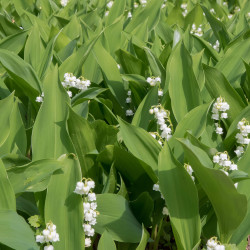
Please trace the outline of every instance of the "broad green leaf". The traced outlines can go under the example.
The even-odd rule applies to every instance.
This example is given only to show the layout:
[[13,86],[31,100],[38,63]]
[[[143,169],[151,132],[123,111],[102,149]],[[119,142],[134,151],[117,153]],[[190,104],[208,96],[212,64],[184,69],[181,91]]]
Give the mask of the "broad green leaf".
[[130,206],[134,215],[135,215],[139,223],[140,221],[141,225],[142,223],[147,227],[151,226],[152,222],[151,221],[152,214],[154,209],[154,204],[153,200],[149,194],[150,193],[144,192],[140,194],[136,200],[130,202]]
[[[62,80],[65,73],[70,72],[74,74],[75,75],[80,76],[82,71],[82,67],[87,58],[92,50],[96,42],[99,38],[99,35],[95,37],[94,38],[87,41],[75,52],[70,56],[60,65],[59,69],[60,75],[60,77]],[[79,59],[80,57],[80,61]]]
[[1,131],[0,138],[0,143],[1,147],[0,150],[0,154],[2,155],[6,153],[5,150],[3,152],[2,145],[4,144],[8,137],[10,132],[10,115],[13,109],[14,101],[14,93],[13,93],[10,95],[1,101],[0,99],[0,128],[2,132]]
[[193,136],[198,137],[196,138],[200,137],[206,126],[207,117],[209,109],[211,105],[211,103],[207,103],[199,106],[195,108],[185,115],[183,119],[179,122],[173,135],[175,138],[179,138],[184,137],[184,136],[187,131],[191,131]]
[[21,117],[17,100],[16,100],[13,107],[12,111],[10,115],[10,133],[7,139],[0,149],[4,150],[5,148],[6,152],[10,153],[17,147],[20,153],[24,155],[26,154],[27,141],[25,128]]
[[114,165],[117,170],[122,174],[123,179],[130,190],[133,189],[132,195],[136,198],[142,192],[146,191],[150,192],[155,181],[157,183],[157,178],[154,173],[151,175],[148,174],[147,168],[151,168],[149,166],[138,159],[131,154],[126,150],[116,146],[107,145],[105,150],[98,156],[97,160],[104,163],[104,164],[111,165],[114,160]]
[[32,142],[33,160],[38,160],[47,158],[51,158],[56,159],[60,156],[65,153],[75,152],[71,141],[66,129],[66,122],[68,110],[69,97],[59,81],[58,72],[57,66],[44,79],[44,101],[40,109],[36,119],[32,133]]
[[114,166],[112,165],[110,169],[110,171],[106,182],[102,191],[102,193],[115,193],[116,189],[117,182],[116,177],[116,172]]
[[212,204],[216,214],[219,226],[220,234],[220,240],[224,243],[228,243],[233,233],[242,221],[246,214],[247,208],[247,201],[245,196],[238,193],[234,186],[232,181],[221,171],[212,168],[213,164],[204,151],[197,147],[192,145],[189,140],[185,139],[178,139],[183,146],[185,153],[186,158],[192,167],[199,182],[202,188],[203,188]]
[[18,147],[22,154],[26,154],[26,144],[27,146],[26,138],[26,134],[20,113],[19,114],[18,102],[14,100],[14,93],[13,93],[6,98],[0,101],[1,104],[0,109],[1,113],[0,120],[1,118],[1,123],[0,127],[2,132],[2,136],[0,136],[0,155],[3,155],[11,153],[14,148]]
[[166,143],[161,152],[159,156],[159,161],[158,165],[160,189],[165,199],[168,210],[170,215],[170,219],[178,249],[187,249],[185,250],[193,249],[195,245],[199,242],[200,238],[201,230],[201,225],[199,213],[198,199],[198,195],[197,190],[192,179],[188,173],[185,169],[174,157],[167,143]]
[[37,24],[35,23],[28,37],[27,41],[25,45],[24,54],[24,60],[31,65],[37,74],[39,73],[39,70],[42,56],[44,52],[44,47],[40,36],[40,32]]
[[9,36],[14,34],[19,33],[22,31],[17,25],[13,23],[9,20],[2,14],[0,14],[0,24],[1,34],[2,32],[4,36]]
[[40,161],[35,161],[31,163],[21,166],[14,167],[9,170],[8,173],[9,178],[15,192],[15,193],[30,192],[37,192],[42,191],[46,189],[50,179],[50,176],[57,170],[62,168],[62,166],[61,162],[54,160],[38,160]]
[[165,69],[162,65],[159,59],[154,55],[151,50],[145,47],[144,50],[147,56],[148,61],[152,72],[153,76],[159,76],[161,79],[161,84],[162,88],[164,87],[165,83],[166,73]]
[[187,50],[181,41],[176,47],[169,59],[167,70],[167,74],[169,75],[169,92],[171,100],[172,109],[176,119],[179,121],[191,110],[197,106],[201,104],[200,90],[192,68],[192,60]]
[[104,121],[98,120],[91,124],[94,131],[95,139],[96,149],[100,152],[105,149],[105,146],[108,145],[114,145],[117,140],[117,136],[118,130],[115,126],[109,125]]
[[151,175],[150,171],[152,171],[157,174],[158,155],[161,149],[161,147],[157,141],[147,132],[143,129],[129,124],[120,119],[119,120],[120,128],[120,132],[124,142],[130,152],[139,159],[143,161],[151,167],[151,169],[147,169],[147,172]]
[[63,173],[54,175],[51,178],[47,189],[47,193],[45,203],[45,221],[47,222],[51,221],[57,226],[57,230],[60,236],[60,241],[54,244],[55,250],[64,249],[84,249],[84,242],[82,222],[83,220],[83,212],[82,197],[74,192],[77,182],[81,180],[81,172],[80,167],[75,155],[72,154],[68,156],[63,156],[59,159],[64,166],[62,169]]
[[85,155],[95,150],[96,150],[95,141],[95,137],[92,129],[88,121],[85,119],[79,116],[71,109],[69,111],[68,128],[70,136],[75,148],[81,167],[83,176],[87,177],[90,170]]
[[231,123],[241,111],[243,109],[246,107],[242,99],[232,86],[229,83],[223,74],[218,70],[214,68],[204,65],[205,79],[205,85],[211,97],[216,99],[217,98],[221,96],[221,97],[225,98],[226,102],[230,105],[230,108],[228,112],[228,122]]
[[244,64],[242,60],[243,58],[246,62],[250,62],[250,56],[248,52],[249,50],[249,46],[250,38],[247,39],[239,42],[229,48],[226,52],[224,56],[218,63],[215,67],[220,71],[221,71],[228,80],[234,87],[239,86],[236,81],[240,81],[240,77],[241,77],[245,70]]
[[47,45],[47,46],[40,61],[38,74],[41,79],[44,77],[53,59],[53,51],[56,39],[57,39],[60,32],[56,35],[56,36],[51,39]]
[[74,106],[87,100],[93,99],[99,95],[107,90],[107,89],[95,87],[93,87],[81,92],[80,93],[75,95],[72,99],[71,102],[73,106]]
[[12,248],[13,249],[28,250],[26,249],[33,250],[38,250],[39,248],[36,242],[35,241],[35,236],[29,225],[27,224],[23,218],[14,211],[8,210],[0,210],[0,243]]
[[232,123],[229,128],[225,139],[223,142],[224,146],[228,149],[228,151],[235,147],[236,137],[235,139],[236,134],[241,130],[238,130],[237,126],[238,122],[245,118],[249,121],[250,121],[250,105],[249,105],[239,113]]
[[39,95],[39,92],[41,92],[41,85],[40,81],[31,66],[14,53],[7,50],[0,49],[0,62],[6,70],[10,76],[14,79],[19,88],[31,98],[33,98],[32,101],[35,101],[35,97]]
[[105,230],[100,239],[98,244],[98,248],[96,249],[101,250],[116,250],[116,246],[113,240],[111,235],[110,235],[108,231]]
[[35,197],[33,193],[24,193],[20,195],[16,198],[16,201],[17,211],[20,211],[28,215],[29,216],[35,215],[39,214],[39,211],[37,207]]
[[147,243],[149,238],[149,234],[148,232],[144,226],[143,224],[142,226],[142,235],[141,240],[137,248],[135,249],[138,250],[145,250],[146,248]]
[[112,194],[98,194],[97,197],[97,201],[99,214],[97,218],[97,223],[95,226],[96,231],[101,234],[105,231],[105,229],[109,232],[113,239],[120,242],[127,242],[136,243],[140,241],[142,231],[141,226],[136,219],[132,213],[129,207],[128,201],[120,195]]
[[14,167],[24,165],[30,163],[31,161],[30,159],[20,154],[14,153],[10,153],[12,154],[7,154],[2,157],[1,158],[5,166],[6,170],[8,170]]
[[0,162],[0,187],[1,191],[0,202],[0,209],[3,210],[16,210],[16,206],[15,195],[14,191],[12,187],[9,179],[4,165],[1,159]]
[[133,55],[124,50],[119,49],[121,50],[116,51],[116,55],[117,55],[122,66],[122,68],[126,74],[134,74],[145,75],[146,65],[144,62],[137,58]]
[[226,29],[224,24],[219,20],[218,20],[210,13],[206,7],[202,6],[202,8],[205,14],[207,19],[211,26],[216,37],[223,46],[224,47],[229,43],[230,39],[230,35]]
[[124,107],[125,105],[126,94],[120,73],[118,69],[117,64],[110,54],[103,48],[100,42],[95,45],[94,50],[94,54],[97,61],[103,72],[104,78],[105,81],[108,87],[120,105]]
[[108,26],[112,24],[117,18],[123,14],[126,6],[126,0],[121,0],[117,1],[114,1],[114,4],[113,4],[106,21],[106,26]]
[[19,33],[11,35],[1,40],[0,45],[0,49],[8,50],[13,52],[17,54],[21,51],[24,46],[24,44],[26,40],[28,33],[27,31],[24,31]]
[[[237,190],[238,188],[239,193],[246,195],[248,201],[247,212],[246,216],[236,231],[233,235],[230,241],[232,243],[239,244],[244,240],[245,240],[250,233],[250,225],[249,221],[250,215],[250,206],[249,208],[250,202],[250,196],[249,192],[250,184],[250,180],[248,179],[240,182],[239,182],[238,186]],[[247,175],[250,176],[249,166],[250,156],[250,147],[248,147],[246,151],[237,164],[239,169],[240,170],[245,172],[249,174]]]
[[126,32],[131,33],[136,27],[147,19],[148,19],[148,28],[149,32],[156,26],[159,20],[160,16],[161,4],[162,6],[163,1],[161,0],[150,0],[152,1],[148,2],[146,7],[139,10],[135,14],[130,22],[125,29]]
[[142,101],[136,111],[132,121],[132,125],[140,127],[146,130],[147,130],[150,120],[154,119],[154,117],[150,114],[149,113],[151,106],[159,104],[158,103],[158,86],[155,86],[155,87],[151,89]]

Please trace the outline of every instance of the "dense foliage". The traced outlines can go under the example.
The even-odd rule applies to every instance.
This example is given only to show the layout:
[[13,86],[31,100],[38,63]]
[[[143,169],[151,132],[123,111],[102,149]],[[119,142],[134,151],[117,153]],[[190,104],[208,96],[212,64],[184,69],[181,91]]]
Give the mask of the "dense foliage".
[[202,1],[160,0],[26,0],[0,0],[0,245],[0,249],[41,249],[76,250],[85,249],[111,250],[176,249],[180,250],[205,249],[245,249],[250,231],[250,150],[248,145],[250,141],[250,7],[249,0],[206,0]]

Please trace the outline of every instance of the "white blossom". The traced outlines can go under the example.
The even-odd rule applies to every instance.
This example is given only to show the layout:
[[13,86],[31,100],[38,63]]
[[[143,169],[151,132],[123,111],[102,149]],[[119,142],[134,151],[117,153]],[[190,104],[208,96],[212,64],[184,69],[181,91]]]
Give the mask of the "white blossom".
[[36,102],[41,103],[43,102],[43,97],[42,96],[38,96],[37,98],[36,96]]
[[107,3],[107,7],[110,9],[112,6],[114,2],[112,1],[111,1]]
[[167,207],[163,207],[162,214],[165,215],[169,215],[169,211],[168,211]]
[[[51,222],[50,222],[46,224],[46,229],[44,229],[41,233],[41,234],[36,236],[36,242],[40,243],[42,244],[46,242],[46,243],[51,242],[56,242],[60,240],[59,238],[59,234],[56,231],[56,225],[55,225]],[[53,248],[47,248],[50,249],[55,249]],[[49,245],[48,247],[50,247]],[[53,247],[52,245],[51,247]]]
[[54,250],[54,247],[52,245],[48,245],[44,247],[44,250]]
[[228,175],[228,172],[226,171],[231,171],[238,170],[238,168],[236,164],[235,163],[231,161],[229,155],[228,156],[227,152],[222,152],[224,153],[217,153],[217,154],[213,156],[213,162],[216,163],[222,167],[223,168],[219,170],[221,170],[226,174]]
[[[216,40],[215,45],[214,43],[213,48],[217,51],[219,51],[220,44],[218,40]],[[226,116],[226,118],[227,118],[227,117]]]
[[158,83],[161,83],[161,78],[159,77],[149,77],[148,76],[147,81],[150,85],[150,86],[154,86]]
[[83,195],[84,194],[88,194],[90,190],[90,188],[87,183],[88,182],[82,183],[84,182],[77,182],[77,184],[74,192],[77,194]]
[[191,30],[190,33],[200,37],[203,35],[202,25],[200,25],[197,27],[196,28],[196,24],[192,24]]
[[238,146],[236,150],[234,151],[238,158],[240,156],[244,153],[244,148],[242,146]]
[[[83,195],[83,200],[84,198],[83,205],[84,218],[83,227],[85,235],[85,236],[92,237],[94,236],[95,232],[94,228],[91,226],[94,226],[97,222],[96,218],[98,214],[96,210],[97,206],[96,199],[96,194],[91,190],[95,188],[95,183],[93,180],[89,179],[83,178],[83,180],[79,182],[77,182],[75,191],[74,192],[78,194]],[[91,245],[91,239],[85,237],[85,247],[90,247]],[[84,190],[84,188],[88,189],[86,193]]]
[[216,237],[213,237],[207,241],[207,250],[225,250],[225,246],[220,244],[220,242],[218,242]]
[[250,138],[248,138],[250,133],[250,126],[249,121],[247,121],[244,117],[242,120],[238,122],[237,127],[238,131],[239,129],[239,133],[237,133],[235,137],[238,144],[240,144],[234,152],[235,152],[238,157],[242,155],[244,152],[244,147],[250,143]]
[[134,114],[134,113],[131,109],[127,109],[129,110],[126,110],[126,116],[133,116]]
[[64,7],[68,4],[69,0],[61,0],[60,2],[63,7]]
[[223,128],[222,128],[218,126],[216,128],[216,133],[219,134],[223,134]]
[[131,103],[131,97],[127,97],[126,99],[126,103]]
[[153,190],[156,191],[160,191],[159,184],[154,184],[153,186]]
[[67,91],[68,96],[71,98],[72,98],[72,92],[71,91]]
[[85,238],[85,247],[90,247],[91,245],[91,239],[89,238]]
[[163,96],[163,91],[159,89],[158,92],[158,96]]
[[89,201],[95,201],[96,200],[96,196],[95,193],[89,193],[88,196]]

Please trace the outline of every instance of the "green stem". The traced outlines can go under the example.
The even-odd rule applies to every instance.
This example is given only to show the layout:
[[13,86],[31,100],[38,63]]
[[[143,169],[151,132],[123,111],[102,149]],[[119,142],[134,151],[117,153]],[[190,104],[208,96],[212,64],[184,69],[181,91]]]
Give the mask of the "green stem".
[[154,241],[153,250],[157,250],[158,248],[159,241],[160,239],[160,235],[161,237],[163,227],[162,226],[163,222],[163,218],[162,218],[159,225],[158,232],[157,231],[156,237]]

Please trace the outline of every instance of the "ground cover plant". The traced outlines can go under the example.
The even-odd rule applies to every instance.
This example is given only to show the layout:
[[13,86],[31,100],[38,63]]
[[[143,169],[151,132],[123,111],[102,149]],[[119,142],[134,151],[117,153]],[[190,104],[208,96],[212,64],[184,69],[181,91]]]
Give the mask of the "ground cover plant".
[[0,249],[41,249],[76,250],[85,249],[111,250],[176,249],[180,250],[207,249],[223,250],[246,249],[250,232],[250,151],[249,146],[250,136],[250,5],[248,0],[206,0],[202,1],[156,0],[26,0],[1,0],[0,5],[0,243]]

